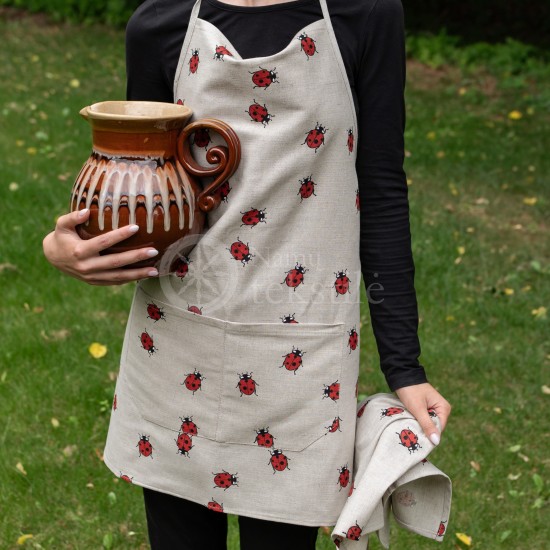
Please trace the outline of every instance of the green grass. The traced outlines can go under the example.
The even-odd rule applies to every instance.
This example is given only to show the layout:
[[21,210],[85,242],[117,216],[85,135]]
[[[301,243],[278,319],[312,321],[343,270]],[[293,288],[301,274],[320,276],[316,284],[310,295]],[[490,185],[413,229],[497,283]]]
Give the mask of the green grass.
[[[531,314],[540,306],[550,308],[550,246],[548,221],[550,160],[548,83],[550,70],[544,64],[530,63],[520,75],[509,69],[449,66],[430,67],[412,59],[408,64],[406,147],[417,289],[421,319],[422,360],[432,383],[454,405],[451,419],[432,461],[453,479],[453,507],[443,548],[466,548],[454,537],[457,531],[473,536],[472,549],[548,549],[549,457],[548,410],[550,399],[540,387],[550,384],[549,319]],[[100,27],[50,26],[41,18],[1,20],[0,78],[1,149],[0,174],[0,269],[2,333],[0,363],[0,549],[16,548],[20,534],[34,534],[25,547],[51,549],[148,548],[141,490],[118,481],[101,461],[132,286],[91,287],[58,273],[42,256],[42,237],[53,228],[55,217],[67,211],[71,185],[90,148],[89,128],[77,115],[79,108],[99,100],[124,98],[125,78],[123,33]],[[379,369],[366,306],[363,310],[361,395],[388,390]],[[435,547],[435,543],[392,525],[393,548],[414,550]],[[94,360],[86,350],[93,340],[108,345],[107,356]],[[230,516],[230,550],[239,548],[236,516]],[[328,536],[320,533],[318,549],[332,549]],[[523,113],[518,121],[507,116],[513,109]],[[372,549],[381,548],[374,535]],[[534,196],[536,204],[523,203]]]

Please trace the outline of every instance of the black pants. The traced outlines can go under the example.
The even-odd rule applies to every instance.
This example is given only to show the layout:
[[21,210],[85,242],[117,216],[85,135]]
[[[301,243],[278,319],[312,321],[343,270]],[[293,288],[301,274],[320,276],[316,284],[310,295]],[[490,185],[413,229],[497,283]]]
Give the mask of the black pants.
[[[149,538],[152,550],[226,550],[226,540],[228,527],[226,514],[209,509],[204,505],[163,493],[143,488]],[[241,550],[280,550],[284,548],[291,548],[295,550],[315,550],[318,528],[247,517],[238,515]]]

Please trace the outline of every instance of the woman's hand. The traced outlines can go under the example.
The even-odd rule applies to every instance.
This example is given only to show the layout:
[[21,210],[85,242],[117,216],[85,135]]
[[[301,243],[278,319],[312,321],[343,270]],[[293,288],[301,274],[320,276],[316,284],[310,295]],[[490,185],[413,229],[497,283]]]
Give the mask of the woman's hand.
[[394,390],[398,397],[406,408],[417,420],[426,436],[431,440],[434,445],[438,445],[440,440],[440,434],[436,426],[428,413],[428,409],[433,408],[440,421],[441,431],[445,429],[446,424],[451,411],[451,406],[448,401],[443,398],[431,384],[427,383],[418,384],[409,386]]
[[124,226],[88,240],[81,239],[75,229],[77,225],[86,221],[89,216],[89,208],[60,216],[57,221],[55,229],[43,238],[43,250],[48,261],[55,267],[69,275],[93,285],[117,285],[140,279],[158,275],[158,271],[150,267],[146,267],[133,269],[120,267],[142,260],[149,259],[157,255],[158,251],[150,247],[119,253],[108,254],[101,256],[99,252],[131,236],[138,230],[138,226]]

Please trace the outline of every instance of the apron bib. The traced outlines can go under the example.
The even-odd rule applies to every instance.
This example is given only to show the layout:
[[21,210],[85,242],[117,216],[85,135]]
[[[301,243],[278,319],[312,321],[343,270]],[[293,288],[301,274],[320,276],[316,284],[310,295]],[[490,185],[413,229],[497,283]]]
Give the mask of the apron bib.
[[[218,191],[223,199],[218,209],[207,214],[207,226],[190,255],[182,257],[179,272],[138,282],[129,314],[104,456],[105,463],[114,473],[133,483],[200,503],[222,512],[304,525],[334,525],[352,488],[359,357],[360,284],[358,180],[355,167],[357,122],[353,98],[325,0],[320,0],[324,17],[303,28],[282,51],[270,56],[243,59],[217,27],[199,17],[200,0],[194,5],[174,81],[174,98],[192,107],[193,119],[218,118],[231,125],[241,140],[242,160],[237,172]],[[207,165],[208,150],[224,142],[216,133],[195,133],[191,152],[199,164]]]

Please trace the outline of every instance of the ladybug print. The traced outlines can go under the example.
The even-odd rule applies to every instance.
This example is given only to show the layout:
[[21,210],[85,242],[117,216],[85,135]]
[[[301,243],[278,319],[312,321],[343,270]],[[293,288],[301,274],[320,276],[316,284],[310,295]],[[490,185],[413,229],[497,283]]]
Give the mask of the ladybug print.
[[233,57],[233,54],[224,46],[219,46],[217,45],[215,50],[214,59],[224,61],[224,56],[227,55]]
[[193,261],[184,255],[177,259],[174,265],[174,269],[176,276],[183,280],[183,278],[188,274],[189,268],[189,264]]
[[298,37],[301,43],[301,51],[304,51],[305,55],[308,60],[312,56],[318,51],[316,48],[315,43],[316,41],[312,38],[308,36],[304,31]]
[[250,116],[253,122],[258,122],[262,123],[264,127],[276,116],[269,113],[265,104],[263,106],[256,102],[255,98],[252,103],[246,111]]
[[285,324],[298,324],[298,321],[295,320],[295,314],[293,313],[294,314],[289,314],[281,317],[282,322]]
[[319,147],[324,144],[325,135],[328,129],[317,122],[315,128],[307,132],[306,138],[302,144],[307,144],[308,147],[315,150],[315,154]]
[[286,276],[284,281],[280,284],[285,284],[289,287],[294,289],[294,292],[298,286],[304,282],[304,273],[309,270],[305,268],[300,264],[296,263],[296,267],[286,272]]
[[243,223],[240,225],[247,225],[253,227],[259,223],[267,223],[265,219],[265,208],[261,210],[256,209],[251,207],[251,209],[245,212],[240,211],[243,215],[241,219]]
[[418,436],[413,432],[409,429],[404,429],[400,432],[396,432],[400,440],[400,444],[407,448],[410,454],[411,453],[417,450],[421,447],[418,442]]
[[428,408],[427,410],[430,417],[437,417],[437,415],[434,408]]
[[254,89],[258,87],[266,89],[273,83],[280,83],[277,79],[276,67],[271,71],[261,68],[257,71],[253,72],[249,72],[252,76],[252,80],[254,84]]
[[349,292],[349,286],[350,280],[346,274],[347,270],[343,270],[345,271],[335,272],[336,278],[335,282],[333,286],[336,290],[336,296],[345,294]]
[[140,434],[140,438],[137,445],[136,445],[139,449],[139,456],[152,457],[153,447],[149,440],[149,436],[141,435]]
[[191,437],[186,433],[180,433],[177,439],[175,440],[178,448],[178,453],[189,457],[189,451],[193,446]]
[[128,483],[133,483],[133,477],[131,477],[126,474],[122,474],[122,472],[121,471],[119,478],[127,482]]
[[340,548],[341,543],[343,540],[343,538],[341,536],[337,535],[334,539],[334,543],[337,548]]
[[115,410],[116,412],[118,404],[117,403],[117,394],[115,393],[114,395],[112,407],[114,411]]
[[356,350],[358,345],[358,334],[356,330],[356,327],[354,327],[348,331],[349,337],[348,341],[349,353],[351,353],[351,351]]
[[359,409],[357,413],[357,416],[358,418],[362,416],[364,412],[365,408],[367,404],[368,403],[364,403]]
[[381,418],[386,417],[395,416],[393,415],[401,414],[404,412],[404,408],[394,407],[389,407],[391,408],[383,409],[381,411]]
[[192,421],[192,417],[185,417],[183,418],[179,417],[182,422],[180,429],[182,433],[188,434],[190,436],[194,436],[198,434],[198,428],[196,424]]
[[282,471],[286,469],[290,469],[288,465],[289,458],[279,449],[274,449],[276,450],[270,451],[271,457],[269,462],[273,468],[274,475],[277,471]]
[[300,184],[299,190],[297,194],[300,195],[300,202],[304,202],[302,201],[316,194],[314,190],[314,186],[316,185],[314,181],[312,181],[312,176],[307,176],[306,178],[299,180]]
[[436,536],[441,537],[445,534],[446,529],[445,522],[441,521]]
[[338,380],[329,385],[325,385],[324,387],[323,394],[323,398],[328,397],[334,401],[334,402],[339,399],[340,383],[339,385]]
[[200,309],[198,306],[194,305],[188,305],[187,311],[198,315],[202,315],[202,306]]
[[357,213],[358,212],[360,212],[360,202],[359,187],[356,191],[355,204]]
[[235,260],[239,261],[245,266],[255,255],[250,253],[249,244],[243,243],[238,237],[237,241],[233,242],[228,250],[230,251],[231,255]]
[[283,364],[279,367],[285,367],[289,371],[293,371],[295,375],[297,370],[302,364],[302,358],[305,351],[302,351],[294,347],[291,352],[285,355],[283,355],[284,359]]
[[350,155],[353,151],[354,145],[354,135],[353,130],[351,127],[348,131],[347,143],[347,147]]
[[339,417],[335,417],[330,427],[325,428],[329,431],[326,433],[334,433],[337,431],[341,431],[340,428],[340,423],[342,419]]
[[147,314],[148,312],[147,318],[153,319],[155,323],[156,322],[161,319],[165,320],[165,315],[161,308],[155,304],[154,303],[151,303],[147,304]]
[[188,390],[192,391],[193,395],[197,390],[202,389],[202,380],[206,378],[199,372],[195,369],[193,373],[187,374],[185,380],[181,385],[185,385]]
[[186,100],[178,99],[177,101],[177,105],[184,105],[184,101]]
[[228,201],[228,196],[230,192],[232,189],[229,184],[229,183],[228,179],[226,181],[222,183],[220,187],[216,190],[216,192],[222,201],[227,203]]
[[217,512],[223,512],[223,504],[217,503],[213,497],[212,496],[212,500],[207,504],[207,508],[210,510]]
[[347,531],[346,534],[346,538],[350,539],[351,540],[358,541],[360,538],[362,531],[362,530],[356,522],[355,526],[351,526]]
[[243,393],[245,395],[257,394],[256,390],[256,386],[260,386],[251,378],[252,372],[248,373],[238,374],[239,378],[239,381],[236,387],[239,388],[242,397]]
[[213,487],[219,487],[225,490],[234,485],[238,486],[237,480],[238,482],[237,474],[238,472],[234,474],[230,474],[224,470],[218,473],[213,473],[215,486]]
[[189,61],[189,76],[190,74],[194,74],[197,72],[199,64],[199,50],[194,48],[191,52],[191,57]]
[[194,132],[193,137],[193,144],[199,148],[203,148],[206,150],[208,145],[211,141],[209,130],[208,128],[199,128]]
[[149,356],[158,351],[154,344],[153,338],[148,334],[146,330],[139,336],[141,343],[142,347],[148,352]]
[[254,441],[259,446],[268,448],[273,446],[275,438],[271,435],[269,431],[269,427],[264,428],[255,431],[257,435]]
[[348,485],[350,478],[350,473],[347,464],[340,469],[339,470],[339,476],[338,483],[340,484],[340,488],[339,490],[340,492],[342,488],[344,488]]

